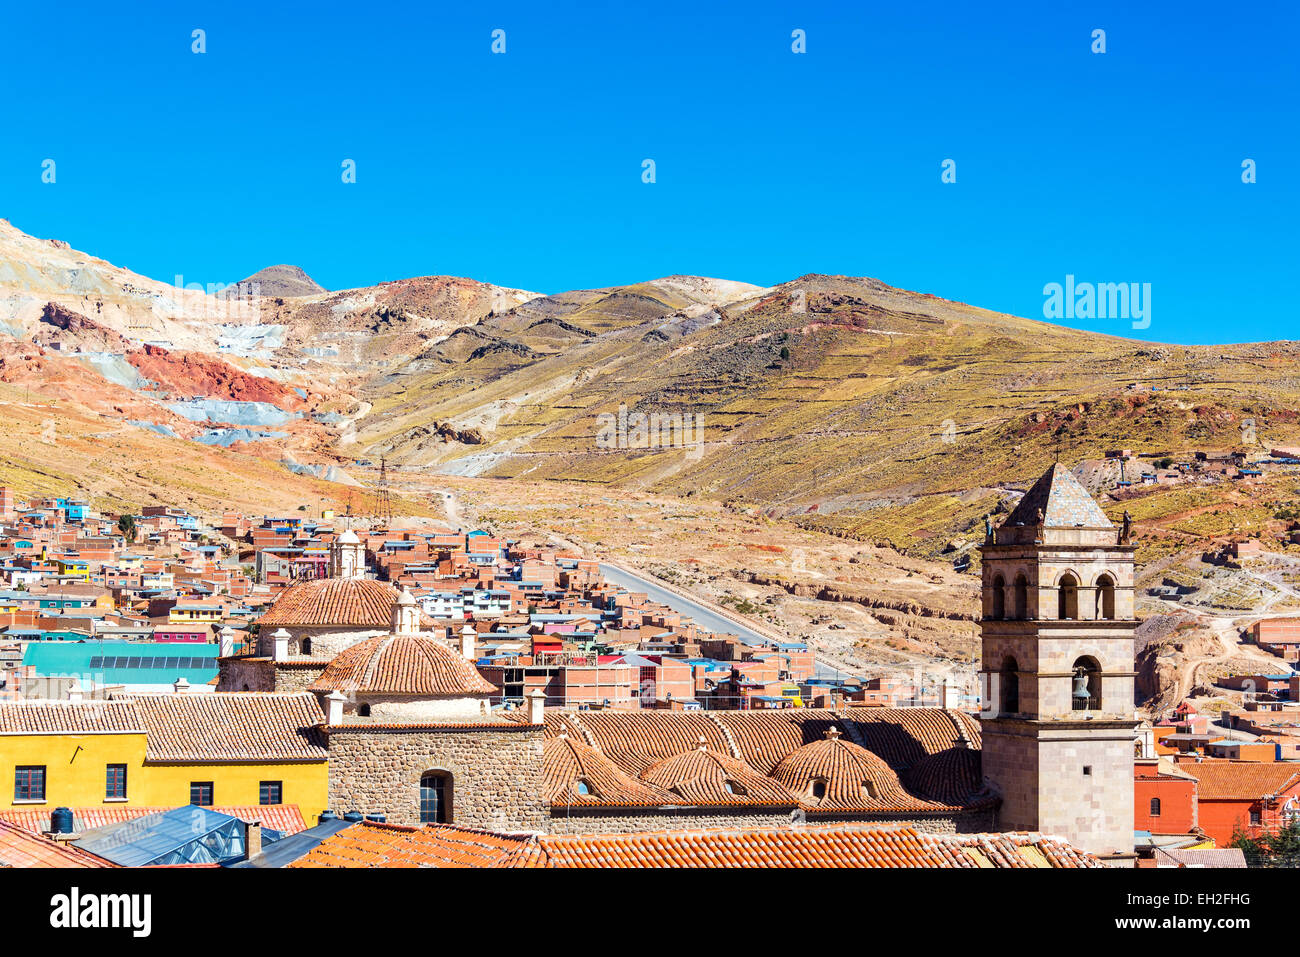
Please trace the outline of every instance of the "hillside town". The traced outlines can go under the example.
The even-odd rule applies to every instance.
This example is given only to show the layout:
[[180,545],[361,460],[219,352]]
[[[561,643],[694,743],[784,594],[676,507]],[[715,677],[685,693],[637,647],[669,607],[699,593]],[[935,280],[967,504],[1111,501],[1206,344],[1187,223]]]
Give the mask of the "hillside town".
[[[15,866],[139,866],[183,863],[230,867],[429,866],[660,866],[731,854],[759,866],[841,866],[860,859],[904,866],[1246,867],[1241,842],[1280,833],[1300,819],[1300,687],[1292,667],[1300,640],[1295,618],[1259,618],[1248,637],[1279,656],[1273,672],[1223,678],[1241,705],[1203,714],[1188,700],[1166,713],[1133,712],[1134,567],[1130,528],[1114,526],[1071,472],[1053,465],[982,544],[982,696],[971,702],[953,689],[928,702],[897,676],[828,672],[807,642],[758,638],[736,617],[736,632],[710,631],[675,607],[611,579],[600,562],[557,547],[509,540],[482,530],[430,529],[336,515],[196,515],[181,507],[147,506],[138,514],[103,514],[81,499],[22,500],[0,488],[0,770],[15,786],[0,793],[0,860]],[[202,828],[159,850],[177,814],[202,808]],[[1053,726],[1075,728],[1083,751],[1061,751]],[[602,851],[615,839],[623,858]]]

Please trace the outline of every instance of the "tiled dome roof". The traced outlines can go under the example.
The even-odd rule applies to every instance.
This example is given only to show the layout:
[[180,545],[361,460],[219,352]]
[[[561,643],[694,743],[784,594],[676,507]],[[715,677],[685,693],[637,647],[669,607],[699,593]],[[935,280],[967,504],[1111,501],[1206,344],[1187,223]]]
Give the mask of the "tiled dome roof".
[[447,696],[478,696],[496,692],[497,688],[481,676],[474,664],[438,641],[423,636],[389,634],[368,639],[346,649],[329,662],[321,676],[308,689],[315,692],[339,691],[366,694],[381,694]]
[[981,751],[970,748],[955,747],[926,757],[906,772],[907,785],[915,792],[950,805],[966,805],[976,803],[976,796],[988,792],[983,781]]
[[[543,778],[548,802],[554,806],[594,804],[601,805],[631,804],[657,806],[670,801],[672,796],[621,771],[609,758],[566,732],[545,741],[543,760]],[[582,793],[580,786],[588,792]]]
[[798,803],[792,794],[775,781],[758,773],[742,761],[712,750],[702,744],[699,748],[681,753],[655,764],[642,774],[642,779],[650,784],[671,791],[689,801],[699,803],[747,804],[792,807]]
[[1037,514],[1042,511],[1044,527],[1062,527],[1113,528],[1113,524],[1107,517],[1093,498],[1068,469],[1057,462],[1047,470],[1025,494],[1005,521],[1006,526],[1032,526],[1038,523]]
[[[364,578],[327,578],[301,582],[286,589],[275,601],[269,611],[257,621],[260,627],[351,626],[362,628],[386,628],[390,626],[393,607],[399,596],[399,590],[390,583]],[[431,625],[433,621],[422,614],[422,624]]]
[[772,776],[799,798],[802,805],[810,810],[880,810],[919,807],[927,803],[908,793],[895,773],[884,760],[866,749],[842,739],[836,729],[829,729],[824,739],[807,744],[787,756],[775,767]]

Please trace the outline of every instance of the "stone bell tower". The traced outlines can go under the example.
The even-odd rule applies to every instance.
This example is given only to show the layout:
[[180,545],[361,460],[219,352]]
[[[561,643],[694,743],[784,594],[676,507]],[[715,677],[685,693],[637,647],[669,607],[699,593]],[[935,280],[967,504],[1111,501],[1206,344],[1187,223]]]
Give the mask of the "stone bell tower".
[[357,535],[351,529],[347,529],[336,538],[330,547],[329,554],[328,577],[335,578],[354,578],[363,577],[366,569],[365,560],[365,547]]
[[1058,462],[1039,479],[998,529],[989,528],[983,547],[982,667],[985,692],[981,717],[983,772],[1002,795],[998,824],[1001,830],[1033,830],[1055,835],[1118,864],[1127,863],[1134,853],[1134,757],[1136,720],[1134,693],[1134,552],[1127,523],[1117,529],[1075,477]]

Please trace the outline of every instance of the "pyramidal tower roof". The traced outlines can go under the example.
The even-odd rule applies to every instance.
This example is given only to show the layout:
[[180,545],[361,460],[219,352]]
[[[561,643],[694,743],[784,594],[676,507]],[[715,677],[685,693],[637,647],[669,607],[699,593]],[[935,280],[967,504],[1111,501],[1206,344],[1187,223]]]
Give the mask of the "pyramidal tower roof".
[[1033,485],[1004,522],[1004,526],[1035,526],[1038,522],[1038,509],[1042,510],[1044,527],[1061,528],[1114,528],[1113,524],[1090,494],[1068,469],[1058,462],[1052,465]]

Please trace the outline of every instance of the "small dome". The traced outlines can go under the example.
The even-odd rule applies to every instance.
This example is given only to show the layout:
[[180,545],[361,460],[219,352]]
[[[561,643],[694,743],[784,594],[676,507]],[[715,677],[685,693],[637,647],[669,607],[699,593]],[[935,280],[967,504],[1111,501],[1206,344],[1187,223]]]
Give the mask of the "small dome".
[[498,692],[497,688],[481,676],[473,664],[440,642],[430,638],[409,634],[387,634],[363,641],[346,649],[329,662],[321,676],[307,689],[314,692],[342,691],[357,694],[382,694],[448,697],[478,697]]
[[733,803],[791,807],[799,803],[787,790],[771,779],[760,774],[742,761],[707,748],[702,740],[699,748],[676,755],[654,765],[641,775],[645,782],[673,792],[687,800],[703,803]]
[[958,806],[978,803],[980,796],[989,796],[983,781],[981,752],[975,749],[954,747],[928,756],[906,771],[907,784],[916,793],[949,805]]
[[[385,629],[390,627],[393,607],[400,599],[398,588],[389,583],[357,577],[316,579],[294,584],[278,596],[268,611],[257,621],[260,627],[351,627]],[[421,624],[429,628],[435,623],[422,613]]]
[[771,776],[800,798],[801,805],[810,810],[872,810],[916,808],[925,803],[907,792],[896,774],[883,759],[862,747],[842,739],[838,730],[831,727],[824,739],[807,744],[788,755],[774,768]]
[[543,755],[543,776],[546,798],[551,805],[614,804],[633,804],[660,805],[672,801],[671,796],[623,772],[609,758],[590,746],[563,732],[546,740]]
[[339,544],[362,544],[359,538],[352,529],[345,529],[334,541]]

